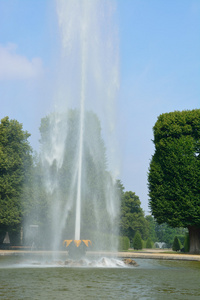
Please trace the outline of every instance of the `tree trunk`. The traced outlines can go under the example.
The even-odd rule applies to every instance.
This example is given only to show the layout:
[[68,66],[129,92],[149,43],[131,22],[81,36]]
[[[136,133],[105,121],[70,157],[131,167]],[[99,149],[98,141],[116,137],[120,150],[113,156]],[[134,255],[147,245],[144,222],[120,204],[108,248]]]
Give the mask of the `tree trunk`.
[[190,248],[189,252],[192,254],[200,254],[200,228],[193,226],[189,226],[188,228],[189,232]]

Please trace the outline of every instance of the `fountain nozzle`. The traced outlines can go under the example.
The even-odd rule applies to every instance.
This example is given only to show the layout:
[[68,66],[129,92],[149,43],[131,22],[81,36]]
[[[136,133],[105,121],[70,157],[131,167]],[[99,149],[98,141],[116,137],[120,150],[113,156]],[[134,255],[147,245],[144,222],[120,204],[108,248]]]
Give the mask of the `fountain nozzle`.
[[89,244],[92,245],[92,242],[89,240],[64,240],[63,243],[63,247],[66,243],[66,247],[68,247],[73,241],[77,248],[78,248],[82,242],[88,247],[89,247]]

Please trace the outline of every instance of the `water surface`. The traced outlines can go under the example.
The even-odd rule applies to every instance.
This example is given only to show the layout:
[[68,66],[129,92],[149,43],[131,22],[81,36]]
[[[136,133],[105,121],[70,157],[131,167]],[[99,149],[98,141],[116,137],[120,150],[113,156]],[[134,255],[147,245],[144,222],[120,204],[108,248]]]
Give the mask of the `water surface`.
[[72,268],[54,265],[55,266],[45,266],[40,264],[21,262],[18,257],[10,258],[0,257],[0,299],[65,299],[163,299],[200,299],[200,262],[176,261],[171,261],[143,259],[136,259],[140,267],[124,268],[86,268],[84,267]]

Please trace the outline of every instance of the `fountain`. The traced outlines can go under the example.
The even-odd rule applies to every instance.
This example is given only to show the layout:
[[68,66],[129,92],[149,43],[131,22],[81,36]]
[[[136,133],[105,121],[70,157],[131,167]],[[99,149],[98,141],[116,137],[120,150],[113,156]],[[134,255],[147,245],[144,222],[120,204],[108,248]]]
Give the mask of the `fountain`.
[[93,249],[108,250],[116,250],[118,230],[116,225],[119,212],[119,202],[116,185],[116,179],[118,175],[118,165],[115,161],[114,134],[114,122],[116,94],[119,86],[118,73],[118,47],[117,35],[113,15],[114,7],[112,1],[90,0],[60,0],[56,2],[61,44],[61,57],[57,76],[58,80],[55,96],[55,110],[42,120],[40,130],[41,134],[40,147],[41,176],[47,200],[47,205],[51,221],[44,234],[52,241],[50,248],[54,250],[62,250],[62,244],[73,249],[72,254],[77,249],[87,249],[90,245]]

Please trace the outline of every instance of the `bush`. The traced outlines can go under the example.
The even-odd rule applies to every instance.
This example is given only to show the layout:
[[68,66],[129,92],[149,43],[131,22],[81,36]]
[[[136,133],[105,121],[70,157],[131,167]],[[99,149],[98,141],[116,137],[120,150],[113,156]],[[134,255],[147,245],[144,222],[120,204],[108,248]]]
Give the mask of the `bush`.
[[134,237],[133,241],[133,245],[134,249],[138,250],[142,249],[142,239],[140,233],[137,231]]
[[175,236],[172,247],[173,252],[174,251],[179,251],[181,248],[181,244],[177,236]]
[[148,238],[146,242],[146,248],[152,249],[150,248],[152,248],[152,243],[150,238]]
[[128,237],[124,236],[123,237],[119,237],[119,243],[118,250],[121,251],[125,251],[129,249],[130,247],[130,241]]
[[189,235],[188,232],[185,236],[184,245],[184,252],[189,252],[190,246]]
[[179,234],[175,235],[177,236],[180,242],[181,246],[181,248],[184,244],[185,236],[185,234]]

